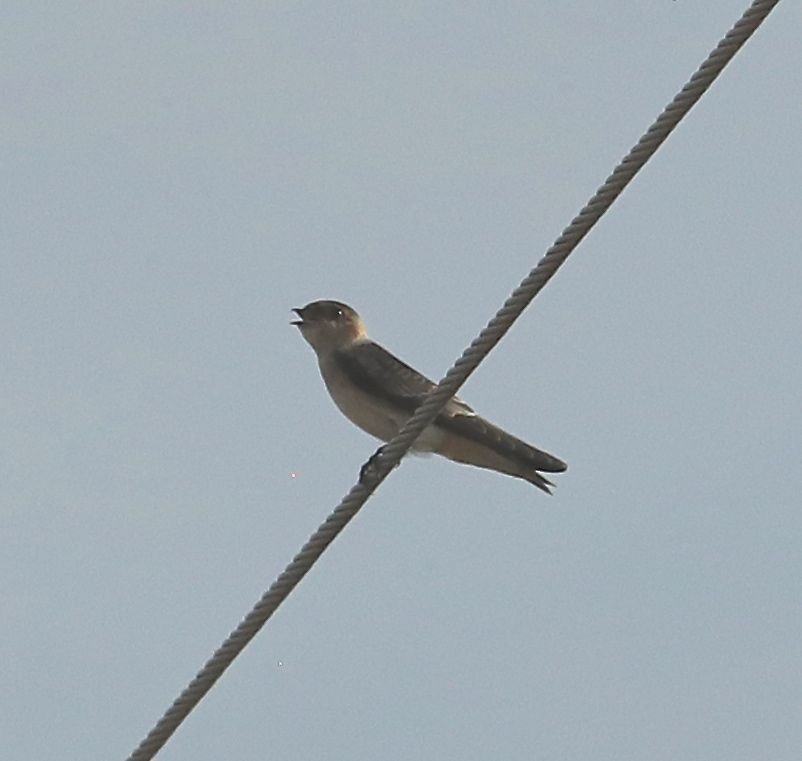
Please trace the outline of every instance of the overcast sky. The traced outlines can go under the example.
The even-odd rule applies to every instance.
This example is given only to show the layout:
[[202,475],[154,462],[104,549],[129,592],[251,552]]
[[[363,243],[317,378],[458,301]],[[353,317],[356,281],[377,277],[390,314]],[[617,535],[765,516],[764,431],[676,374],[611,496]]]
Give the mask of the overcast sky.
[[[2,24],[3,250],[0,283],[0,403],[1,755],[10,759],[125,758],[349,488],[377,443],[342,418],[325,392],[312,351],[289,324],[290,308],[328,296],[360,310],[375,338],[433,378],[441,376],[743,11],[746,0],[529,3],[44,3],[6,2]],[[411,458],[391,476],[162,751],[159,759],[519,759],[796,761],[802,744],[802,195],[802,14],[799,3],[782,3],[464,388],[461,395],[483,415],[570,463],[552,498],[521,481],[434,458]]]

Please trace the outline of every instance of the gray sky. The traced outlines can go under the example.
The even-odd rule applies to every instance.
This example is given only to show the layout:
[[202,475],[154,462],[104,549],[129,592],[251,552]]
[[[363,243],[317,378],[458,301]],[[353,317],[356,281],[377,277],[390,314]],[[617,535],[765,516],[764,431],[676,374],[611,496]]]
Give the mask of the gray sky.
[[[605,5],[579,0],[566,3],[457,4],[453,3],[7,3],[3,27],[3,252],[0,282],[0,484],[0,576],[2,583],[0,727],[4,757],[19,759],[122,759],[132,749],[352,484],[376,443],[340,417],[324,390],[312,352],[289,324],[289,308],[327,296],[357,307],[378,340],[431,376],[439,378],[744,9],[744,0],[684,0]],[[728,759],[796,759],[802,743],[802,412],[800,207],[802,96],[799,3],[782,4],[462,391],[481,413],[570,463],[551,499],[522,482],[428,457],[408,460],[389,479],[164,749],[162,759]]]

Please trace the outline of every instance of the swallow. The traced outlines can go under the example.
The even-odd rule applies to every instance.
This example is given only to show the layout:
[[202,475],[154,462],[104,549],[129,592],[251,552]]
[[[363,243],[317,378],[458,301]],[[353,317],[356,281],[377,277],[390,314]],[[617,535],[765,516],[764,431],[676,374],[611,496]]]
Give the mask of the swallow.
[[[436,384],[369,338],[364,321],[353,308],[339,301],[320,300],[292,310],[300,318],[292,322],[316,353],[322,378],[335,404],[350,421],[367,433],[385,442],[393,438]],[[466,403],[456,396],[449,401],[433,423],[423,430],[411,449],[419,453],[435,453],[453,461],[495,471],[525,480],[547,493],[555,485],[538,472],[558,473],[566,470],[567,465],[556,457],[524,442],[481,417]]]

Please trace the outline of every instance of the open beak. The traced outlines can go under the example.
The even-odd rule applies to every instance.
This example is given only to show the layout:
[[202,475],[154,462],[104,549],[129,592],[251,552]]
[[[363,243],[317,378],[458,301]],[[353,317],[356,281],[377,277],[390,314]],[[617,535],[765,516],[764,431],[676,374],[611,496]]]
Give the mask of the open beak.
[[303,315],[303,309],[299,308],[294,308],[290,311],[294,312],[302,319],[298,320],[291,321],[291,325],[299,326],[304,324]]

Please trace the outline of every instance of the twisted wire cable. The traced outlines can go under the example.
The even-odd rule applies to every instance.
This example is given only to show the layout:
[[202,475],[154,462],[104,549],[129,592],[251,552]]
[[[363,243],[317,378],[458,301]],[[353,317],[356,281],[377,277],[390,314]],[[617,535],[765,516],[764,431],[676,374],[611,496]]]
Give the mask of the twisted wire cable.
[[611,174],[471,344],[394,438],[371,458],[360,480],[316,531],[252,609],[207,662],[127,760],[150,761],[242,650],[258,632],[278,607],[406,453],[425,427],[429,425],[564,262],[569,255],[698,100],[780,0],[755,0]]

